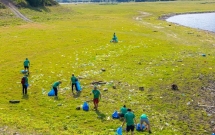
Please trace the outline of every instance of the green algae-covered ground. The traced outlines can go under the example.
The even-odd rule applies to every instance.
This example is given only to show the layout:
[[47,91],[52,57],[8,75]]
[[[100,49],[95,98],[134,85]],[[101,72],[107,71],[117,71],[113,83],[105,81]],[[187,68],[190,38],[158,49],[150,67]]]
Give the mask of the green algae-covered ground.
[[[202,135],[210,134],[214,121],[215,116],[213,112],[213,89],[215,62],[214,48],[215,44],[215,35],[211,33],[174,24],[158,19],[164,15],[177,13],[214,11],[215,3],[203,1],[181,2],[156,2],[105,4],[74,4],[35,9],[20,8],[19,11],[34,22],[29,23],[16,18],[8,9],[0,9],[0,75],[0,116],[1,134],[11,134],[17,132],[24,135],[34,134],[51,135],[112,135],[122,123],[120,120],[115,120],[111,118],[113,112],[125,104],[135,112],[137,122],[142,113],[146,113],[150,119],[153,135],[191,135],[195,134]],[[23,69],[23,62],[26,57],[31,61],[28,96],[22,96],[20,80],[22,76],[19,71]],[[99,105],[99,112],[93,111],[92,95],[90,93],[93,88],[91,84],[94,81],[101,81],[106,83],[98,86],[103,95]],[[70,78],[72,73],[79,77],[83,90],[80,95],[71,95]],[[47,96],[53,82],[59,80],[63,82],[60,87],[58,100]],[[90,106],[90,111],[75,110],[77,106],[81,106],[87,100]],[[119,43],[109,43],[115,31],[118,38]],[[171,84],[177,84],[179,90],[175,91],[171,90]],[[10,104],[8,100],[20,100],[20,104]],[[135,131],[136,135],[149,133]],[[144,87],[144,91],[140,91],[138,87]],[[112,86],[117,86],[114,90]]]

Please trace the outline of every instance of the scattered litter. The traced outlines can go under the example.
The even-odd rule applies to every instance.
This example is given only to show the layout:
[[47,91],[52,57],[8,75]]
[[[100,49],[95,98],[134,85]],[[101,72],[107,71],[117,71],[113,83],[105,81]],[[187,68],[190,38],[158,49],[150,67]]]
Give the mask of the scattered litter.
[[109,117],[108,115],[107,120],[110,120],[110,116]]
[[43,89],[42,90],[42,94],[45,95],[46,95],[46,91]]
[[188,102],[187,105],[190,105],[190,102]]
[[213,114],[207,114],[207,116],[211,116]]
[[206,57],[206,54],[200,54],[204,57]]
[[105,84],[108,82],[98,81],[94,81],[90,84],[94,85]]

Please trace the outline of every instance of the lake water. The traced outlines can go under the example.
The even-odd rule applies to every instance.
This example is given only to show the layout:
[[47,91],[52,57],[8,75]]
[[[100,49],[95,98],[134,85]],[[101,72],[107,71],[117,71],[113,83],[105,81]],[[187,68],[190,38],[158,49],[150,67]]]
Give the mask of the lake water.
[[195,14],[188,14],[176,15],[171,17],[167,19],[166,20],[166,21],[179,24],[185,26],[193,28],[196,28],[209,31],[214,32],[215,32],[215,13],[197,13]]

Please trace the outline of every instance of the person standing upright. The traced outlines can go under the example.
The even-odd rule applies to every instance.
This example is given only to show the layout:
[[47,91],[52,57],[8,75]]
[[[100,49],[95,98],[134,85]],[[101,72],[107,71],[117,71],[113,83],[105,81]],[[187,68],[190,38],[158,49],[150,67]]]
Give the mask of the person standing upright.
[[27,75],[24,75],[21,80],[22,87],[22,91],[23,95],[27,95],[28,79]]
[[132,109],[127,109],[127,113],[125,114],[124,119],[122,126],[122,128],[125,122],[126,124],[126,131],[127,135],[129,134],[127,133],[131,131],[131,135],[135,134],[134,133],[135,124],[136,122],[134,113],[130,110]]
[[28,59],[29,58],[26,58],[23,64],[24,65],[24,69],[25,71],[28,70],[28,74],[29,74],[29,70],[30,62]]
[[79,80],[73,75],[75,74],[72,74],[71,81],[72,92],[73,94],[74,86],[75,86],[77,92],[77,87],[76,82]]
[[101,94],[99,90],[98,90],[96,86],[95,85],[93,91],[92,89],[93,97],[94,109],[97,110],[98,109],[99,97],[101,100]]

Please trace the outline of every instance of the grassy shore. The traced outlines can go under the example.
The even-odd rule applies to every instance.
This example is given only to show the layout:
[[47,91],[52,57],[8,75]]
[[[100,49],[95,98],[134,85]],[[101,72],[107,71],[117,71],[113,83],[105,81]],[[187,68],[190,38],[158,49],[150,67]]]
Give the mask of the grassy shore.
[[[0,9],[2,15],[0,21],[0,62],[0,79],[1,83],[0,102],[0,123],[2,133],[17,132],[21,134],[68,135],[74,134],[93,135],[103,135],[114,134],[116,128],[120,126],[123,122],[111,119],[111,114],[125,104],[135,112],[137,122],[142,113],[146,113],[150,118],[153,135],[170,135],[197,134],[201,135],[210,134],[215,115],[202,105],[213,106],[213,88],[215,63],[215,38],[213,33],[181,26],[157,19],[164,15],[189,12],[201,12],[214,11],[215,3],[203,1],[191,2],[184,1],[180,2],[125,3],[114,5],[84,4],[75,4],[37,9],[19,9],[23,14],[33,21],[32,23],[24,22],[14,16],[6,9]],[[22,96],[20,80],[22,76],[19,71],[23,68],[23,62],[26,57],[31,61],[29,81],[29,96]],[[93,81],[103,81],[108,83],[99,87],[102,93],[102,97],[98,112],[93,111],[93,107],[91,91]],[[70,85],[70,78],[72,73],[82,78],[80,80],[83,90],[80,95],[72,95]],[[63,80],[61,87],[58,100],[47,96],[53,82]],[[76,110],[76,107],[82,105],[84,101],[89,101],[90,111]],[[115,43],[109,43],[115,31],[120,42]],[[170,90],[172,83],[178,84],[179,91]],[[10,104],[9,100],[20,100],[20,104]],[[140,87],[145,87],[144,91],[137,90]],[[134,134],[148,134],[147,132]],[[106,87],[109,91],[103,91]],[[104,73],[101,68],[106,69]],[[116,89],[111,88],[116,85]]]

